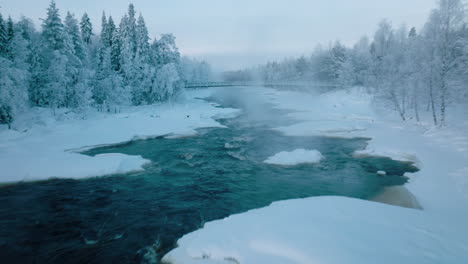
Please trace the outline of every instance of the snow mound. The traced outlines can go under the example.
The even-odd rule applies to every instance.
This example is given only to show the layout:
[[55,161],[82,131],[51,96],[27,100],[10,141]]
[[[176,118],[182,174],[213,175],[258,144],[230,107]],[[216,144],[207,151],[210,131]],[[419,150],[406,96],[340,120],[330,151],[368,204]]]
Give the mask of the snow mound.
[[236,263],[251,264],[261,263],[276,264],[352,263],[454,263],[465,263],[468,259],[466,232],[459,232],[464,229],[463,221],[447,219],[436,214],[429,216],[422,211],[390,206],[361,200],[339,197],[317,197],[308,199],[277,202],[266,208],[253,210],[243,214],[231,216],[225,219],[208,223],[202,229],[186,235],[178,240],[179,247],[167,254],[162,260],[174,264]]
[[264,161],[265,163],[277,165],[292,166],[301,164],[312,163],[319,163],[323,158],[322,154],[316,150],[311,150],[300,149],[290,152],[281,152],[271,157]]

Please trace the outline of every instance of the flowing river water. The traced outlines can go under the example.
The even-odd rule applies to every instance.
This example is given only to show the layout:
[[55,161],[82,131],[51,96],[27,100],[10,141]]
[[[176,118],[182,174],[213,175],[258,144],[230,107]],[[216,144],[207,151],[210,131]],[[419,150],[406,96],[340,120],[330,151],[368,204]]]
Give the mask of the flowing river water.
[[[242,96],[219,96],[211,99],[226,107],[236,107],[244,110],[240,116],[232,119],[219,120],[226,128],[201,128],[196,136],[177,138],[162,137],[89,150],[83,154],[91,156],[104,153],[121,153],[141,156],[152,161],[142,172],[93,178],[84,180],[64,180],[58,179],[0,187],[0,260],[4,263],[143,263],[158,262],[163,255],[176,246],[177,238],[202,227],[205,222],[223,218],[231,215],[266,206],[275,201],[326,195],[334,195],[369,199],[386,187],[403,185],[407,180],[403,173],[417,171],[411,164],[380,157],[353,157],[352,152],[366,148],[367,138],[344,139],[319,137],[288,137],[270,128],[291,123],[285,116],[286,112],[277,110],[266,104],[245,104]],[[265,164],[264,160],[280,151],[291,151],[297,149],[315,149],[320,151],[325,158],[318,164],[306,164],[288,167]],[[387,171],[387,176],[378,176],[377,171]]]

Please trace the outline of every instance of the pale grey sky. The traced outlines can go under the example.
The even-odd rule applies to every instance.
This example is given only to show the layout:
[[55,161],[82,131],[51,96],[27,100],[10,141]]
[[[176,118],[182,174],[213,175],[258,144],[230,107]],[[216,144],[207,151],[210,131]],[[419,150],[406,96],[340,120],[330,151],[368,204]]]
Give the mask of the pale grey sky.
[[[96,31],[100,31],[100,18],[103,10],[118,22],[127,8],[129,2],[133,2],[137,10],[144,15],[152,38],[162,33],[175,33],[181,52],[185,55],[208,60],[214,67],[222,69],[234,69],[266,62],[268,60],[311,53],[317,44],[327,44],[338,39],[346,44],[353,44],[364,34],[372,35],[379,21],[385,18],[391,21],[397,26],[403,23],[419,28],[423,25],[431,10],[436,4],[436,0],[132,0],[55,0],[63,15],[68,10],[80,17],[86,11],[91,16]],[[5,16],[11,15],[15,19],[22,15],[30,17],[39,25],[39,19],[44,17],[49,0],[0,0],[0,12]]]

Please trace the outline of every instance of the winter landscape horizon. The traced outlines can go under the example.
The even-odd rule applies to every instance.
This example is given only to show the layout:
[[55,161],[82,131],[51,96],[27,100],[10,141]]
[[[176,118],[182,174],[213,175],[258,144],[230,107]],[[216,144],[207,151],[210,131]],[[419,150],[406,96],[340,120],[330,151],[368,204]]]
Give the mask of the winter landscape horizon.
[[468,262],[468,48],[468,5],[464,0],[326,1],[188,1],[132,1],[0,0],[0,258],[3,263],[107,263],[224,264],[409,263],[463,263]]

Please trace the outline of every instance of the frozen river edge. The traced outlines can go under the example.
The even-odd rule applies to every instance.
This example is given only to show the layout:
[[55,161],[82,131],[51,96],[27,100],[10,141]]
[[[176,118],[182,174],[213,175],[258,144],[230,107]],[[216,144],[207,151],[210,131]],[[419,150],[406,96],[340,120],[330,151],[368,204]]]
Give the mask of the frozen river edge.
[[139,156],[131,156],[120,154],[107,154],[94,157],[83,155],[78,152],[95,147],[107,145],[113,145],[140,139],[152,138],[165,135],[179,136],[197,134],[196,129],[206,127],[223,127],[214,119],[226,117],[235,117],[240,111],[236,109],[221,108],[214,104],[196,98],[209,96],[210,90],[200,90],[198,91],[187,91],[184,98],[175,103],[127,108],[119,114],[93,113],[92,117],[81,119],[65,114],[53,117],[51,112],[45,112],[37,111],[37,116],[29,117],[37,122],[31,126],[16,130],[6,130],[0,131],[0,167],[2,171],[0,177],[0,183],[5,184],[26,181],[39,181],[53,178],[72,179],[80,179],[106,175],[126,173],[143,170],[144,165],[150,162]]

